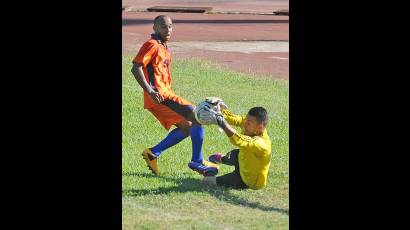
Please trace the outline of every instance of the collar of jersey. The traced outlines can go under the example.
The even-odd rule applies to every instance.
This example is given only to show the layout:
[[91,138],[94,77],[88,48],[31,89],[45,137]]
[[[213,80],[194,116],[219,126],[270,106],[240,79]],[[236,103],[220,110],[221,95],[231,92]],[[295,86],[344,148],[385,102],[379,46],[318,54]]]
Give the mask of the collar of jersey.
[[153,33],[152,35],[151,33],[151,38],[152,38],[158,41],[158,43],[165,45],[161,37],[157,34]]

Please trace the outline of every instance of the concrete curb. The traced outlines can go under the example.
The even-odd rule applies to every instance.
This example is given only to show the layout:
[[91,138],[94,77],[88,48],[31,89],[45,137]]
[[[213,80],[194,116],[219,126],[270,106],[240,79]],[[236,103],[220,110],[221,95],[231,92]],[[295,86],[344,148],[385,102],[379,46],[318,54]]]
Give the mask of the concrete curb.
[[123,12],[166,12],[187,13],[191,13],[214,14],[236,14],[259,15],[270,15],[285,16],[289,16],[289,10],[285,9],[271,12],[265,12],[243,11],[224,11],[212,10],[212,7],[183,7],[179,6],[175,7],[171,6],[157,6],[146,8],[147,9],[140,8],[133,6],[123,6],[122,9]]
[[276,15],[282,15],[289,16],[289,10],[283,10],[285,9],[281,10],[279,10],[272,12]]
[[153,6],[155,7],[151,7],[147,8],[147,11],[152,12],[168,12],[187,13],[206,13],[212,10],[212,7],[187,7],[175,6],[177,7],[169,6]]

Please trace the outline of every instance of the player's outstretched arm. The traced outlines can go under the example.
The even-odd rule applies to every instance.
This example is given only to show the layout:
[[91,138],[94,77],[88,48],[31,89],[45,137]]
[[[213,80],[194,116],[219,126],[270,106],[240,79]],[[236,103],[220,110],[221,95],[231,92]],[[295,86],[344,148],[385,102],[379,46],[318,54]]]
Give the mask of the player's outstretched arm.
[[222,128],[222,129],[228,137],[232,137],[236,132],[237,131],[233,128],[227,123],[226,124],[225,128]]

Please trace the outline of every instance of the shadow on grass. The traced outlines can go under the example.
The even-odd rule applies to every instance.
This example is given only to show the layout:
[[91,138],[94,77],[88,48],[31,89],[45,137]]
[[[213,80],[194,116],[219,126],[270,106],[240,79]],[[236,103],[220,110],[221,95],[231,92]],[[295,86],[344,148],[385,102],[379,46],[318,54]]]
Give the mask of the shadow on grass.
[[172,192],[173,193],[197,192],[208,193],[220,200],[228,203],[236,205],[240,205],[264,211],[273,211],[278,212],[285,215],[289,215],[289,210],[266,206],[262,205],[258,202],[251,202],[237,196],[231,193],[231,189],[222,187],[212,187],[203,185],[200,179],[188,178],[173,178],[161,176],[155,176],[150,173],[124,173],[123,176],[132,176],[152,178],[154,177],[163,179],[167,181],[171,181],[177,183],[177,186],[167,187],[163,187],[148,189],[126,189],[122,191],[124,196],[132,196],[155,195],[165,195]]

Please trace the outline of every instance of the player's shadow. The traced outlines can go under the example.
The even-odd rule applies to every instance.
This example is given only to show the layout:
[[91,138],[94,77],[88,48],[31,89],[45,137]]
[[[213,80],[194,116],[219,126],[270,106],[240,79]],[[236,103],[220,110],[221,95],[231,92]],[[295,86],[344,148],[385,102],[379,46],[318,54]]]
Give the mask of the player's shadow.
[[278,212],[282,214],[289,215],[289,210],[273,207],[263,205],[258,202],[251,202],[237,196],[231,193],[231,189],[222,187],[210,187],[203,184],[200,179],[188,178],[175,178],[160,176],[155,176],[150,173],[126,173],[122,176],[132,176],[152,178],[160,178],[169,181],[177,183],[176,186],[167,187],[163,187],[148,189],[123,189],[123,196],[139,196],[156,194],[157,195],[162,195],[167,194],[171,192],[175,193],[196,192],[208,193],[218,199],[222,201],[236,205],[240,205],[248,207],[265,211],[273,211]]

